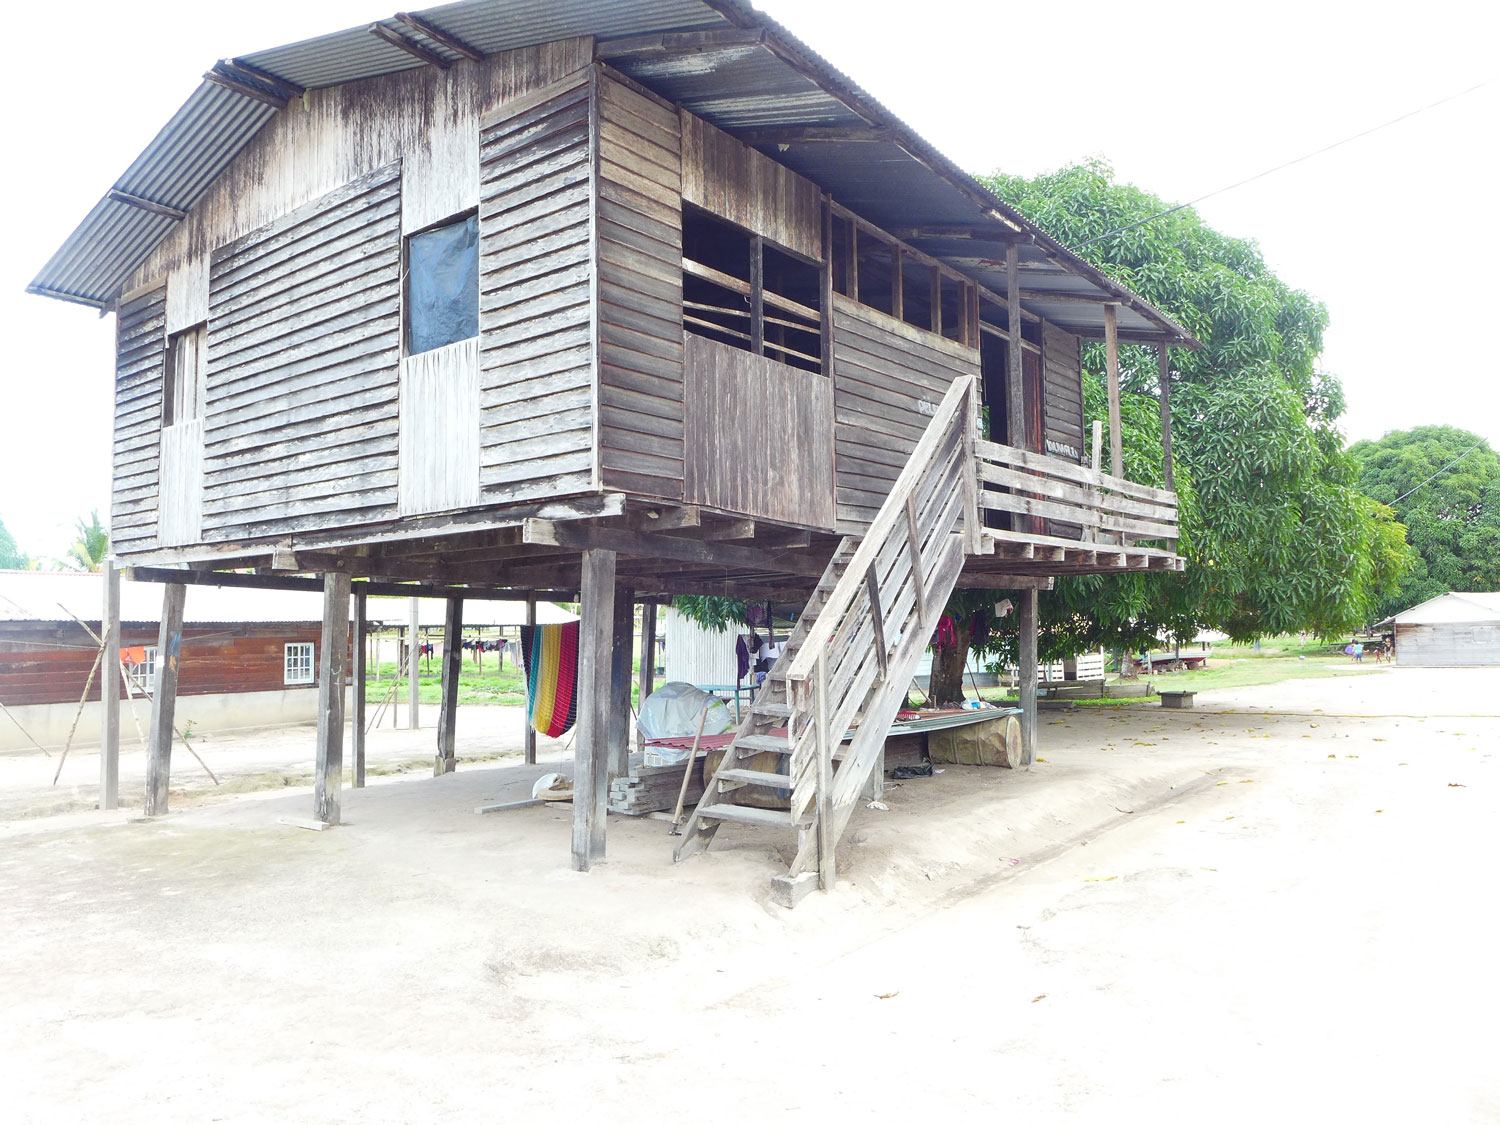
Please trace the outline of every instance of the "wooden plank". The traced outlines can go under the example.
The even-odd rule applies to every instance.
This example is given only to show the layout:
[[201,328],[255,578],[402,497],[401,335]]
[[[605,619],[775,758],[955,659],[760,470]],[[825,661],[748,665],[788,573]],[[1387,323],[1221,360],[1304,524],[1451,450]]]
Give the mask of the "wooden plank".
[[120,592],[120,569],[112,556],[104,561],[103,587],[104,593],[101,620],[103,656],[103,674],[101,683],[102,729],[100,764],[99,809],[112,810],[118,807],[120,711],[122,676],[119,653],[121,645]]
[[441,665],[441,685],[440,708],[437,736],[437,750],[434,763],[434,776],[454,772],[456,765],[456,719],[460,676],[462,672],[462,624],[463,598],[451,597],[446,600]]
[[406,634],[407,654],[406,667],[408,699],[408,710],[407,729],[414,730],[419,729],[420,649],[419,635],[420,629],[420,607],[417,597],[410,597],[408,603]]
[[1023,748],[1021,756],[1021,765],[1029,767],[1034,761],[1037,733],[1039,593],[1035,588],[1020,591],[1017,613],[1019,637],[1018,643],[1019,703],[1022,709]]
[[[536,763],[536,733],[530,718],[529,705],[523,713],[523,761],[529,765]],[[536,624],[537,594],[530,590],[525,597],[525,625],[529,628],[534,628]],[[523,685],[525,684],[527,672],[523,667]]]
[[1110,440],[1111,476],[1123,479],[1124,471],[1119,379],[1117,323],[1118,305],[1114,303],[1106,303],[1104,307],[1104,329],[1106,349],[1106,367]]
[[352,783],[354,788],[363,788],[365,784],[366,762],[366,732],[365,728],[368,630],[368,593],[361,588],[354,596],[355,614],[353,636],[352,702],[351,717],[354,767]]
[[1164,457],[1163,468],[1165,489],[1170,492],[1174,487],[1174,475],[1172,445],[1172,427],[1170,399],[1169,355],[1167,343],[1163,342],[1157,345],[1158,358],[1159,402]]
[[318,667],[318,713],[314,790],[314,819],[319,823],[333,825],[340,823],[341,813],[340,793],[343,776],[343,739],[347,649],[349,641],[349,614],[350,578],[348,573],[335,572],[324,575],[324,608]]
[[172,583],[163,586],[163,605],[159,629],[156,663],[156,678],[152,693],[147,762],[145,812],[147,816],[164,815],[168,810],[168,797],[176,696],[180,667],[186,585]]
[[873,562],[866,572],[866,590],[874,634],[872,640],[881,676],[885,677],[888,673],[888,645],[886,640],[880,595],[880,584],[877,578]]
[[572,866],[577,871],[589,871],[593,863],[604,859],[609,776],[609,753],[611,647],[614,612],[616,554],[612,550],[586,549],[582,557],[580,633],[577,676],[578,704],[578,727],[575,747],[572,837]]

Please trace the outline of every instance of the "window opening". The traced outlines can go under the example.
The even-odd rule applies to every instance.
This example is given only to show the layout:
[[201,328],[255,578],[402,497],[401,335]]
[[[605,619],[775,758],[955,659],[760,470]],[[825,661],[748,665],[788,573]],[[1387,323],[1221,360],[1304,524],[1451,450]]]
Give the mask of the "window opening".
[[822,372],[821,268],[699,209],[685,205],[683,215],[683,285],[685,331],[813,372]]
[[410,236],[407,245],[406,338],[408,354],[418,354],[478,335],[478,214],[471,215]]
[[[135,690],[144,693],[154,692],[157,646],[143,646],[138,654],[133,648],[124,651],[125,666],[131,687]],[[131,656],[139,657],[132,661]]]
[[314,682],[314,644],[310,642],[286,643],[284,651],[284,683],[288,685],[301,684],[310,684]]
[[202,418],[206,384],[206,325],[200,324],[169,336],[168,340],[162,409],[164,427]]

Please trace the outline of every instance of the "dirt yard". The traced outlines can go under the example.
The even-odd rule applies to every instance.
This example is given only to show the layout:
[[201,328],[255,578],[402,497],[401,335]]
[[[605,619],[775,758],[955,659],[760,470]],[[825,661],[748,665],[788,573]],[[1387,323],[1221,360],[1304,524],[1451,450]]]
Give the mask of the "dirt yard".
[[[146,823],[134,812],[23,816],[37,784],[21,758],[0,761],[0,949],[0,1052],[6,1121],[561,1121],[585,1111],[604,1121],[820,1119],[887,1121],[1254,1121],[1475,1122],[1500,1120],[1493,1013],[1500,1004],[1491,926],[1500,700],[1495,673],[1395,671],[1199,695],[1197,712],[1145,707],[1043,715],[1041,758],[1030,772],[959,767],[887,788],[888,811],[860,809],[840,850],[841,885],[787,913],[767,902],[778,838],[727,827],[711,852],[674,868],[663,823],[611,818],[608,862],[586,876],[569,871],[567,807],[476,816],[476,804],[525,796],[539,768],[467,759],[453,776],[424,777],[432,733],[395,732],[371,757],[424,765],[345,796],[346,825],[320,834],[279,824],[312,808],[305,786],[205,800],[180,754],[172,815]],[[243,755],[246,772],[310,766],[310,730],[237,750],[205,741],[211,765]],[[499,754],[514,731],[461,718],[461,755]]]

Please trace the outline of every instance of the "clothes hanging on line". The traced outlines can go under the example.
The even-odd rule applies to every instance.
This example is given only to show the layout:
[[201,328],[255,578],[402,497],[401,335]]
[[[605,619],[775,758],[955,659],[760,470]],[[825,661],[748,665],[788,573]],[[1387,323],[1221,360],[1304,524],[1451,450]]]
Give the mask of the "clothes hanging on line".
[[522,661],[526,671],[528,720],[533,730],[552,738],[560,737],[574,726],[577,709],[577,658],[579,634],[579,621],[560,624],[521,627]]

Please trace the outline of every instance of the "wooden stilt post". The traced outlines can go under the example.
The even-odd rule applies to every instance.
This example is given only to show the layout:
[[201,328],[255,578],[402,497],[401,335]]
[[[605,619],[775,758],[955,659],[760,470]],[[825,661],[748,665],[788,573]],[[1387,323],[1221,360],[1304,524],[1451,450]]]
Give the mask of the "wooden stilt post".
[[1007,399],[1007,443],[1015,449],[1026,448],[1024,382],[1023,375],[1023,316],[1021,307],[1019,253],[1018,245],[1012,242],[1006,248],[1007,290],[1007,319],[1008,343],[1006,373]]
[[434,777],[454,771],[456,764],[456,715],[463,656],[461,641],[463,598],[449,597],[446,604],[441,669],[441,700],[437,742],[438,748],[434,765]]
[[365,784],[365,764],[366,695],[368,643],[367,594],[362,590],[354,596],[355,613],[353,645],[354,662],[352,678],[352,691],[353,787],[362,788]]
[[114,558],[110,557],[104,562],[104,595],[101,623],[103,638],[103,673],[101,681],[102,735],[100,754],[100,783],[98,807],[102,810],[112,810],[118,807],[119,752],[121,679],[119,651],[121,636],[120,611],[120,573]]
[[610,713],[609,752],[611,778],[626,776],[629,771],[629,757],[631,718],[631,662],[634,634],[634,590],[627,587],[617,587],[615,594],[611,651]]
[[340,796],[343,768],[344,701],[348,660],[350,581],[348,573],[331,572],[324,575],[324,609],[319,656],[317,745],[315,763],[314,817],[317,821],[331,825],[340,823]]
[[1118,304],[1107,302],[1104,306],[1108,405],[1110,437],[1110,457],[1111,475],[1123,479],[1124,474],[1119,375],[1117,322]]
[[410,597],[408,608],[407,646],[408,704],[409,710],[407,728],[413,730],[419,729],[419,677],[420,673],[419,608],[419,599]]
[[1019,629],[1018,659],[1019,663],[1019,702],[1023,712],[1021,722],[1024,745],[1022,764],[1028,766],[1033,763],[1038,725],[1037,721],[1038,681],[1038,631],[1039,595],[1036,588],[1019,591],[1018,625]]
[[616,552],[604,549],[589,549],[582,552],[580,637],[577,667],[578,716],[575,758],[572,847],[572,864],[575,870],[588,871],[593,862],[604,858],[609,764],[608,756],[611,707],[611,643],[614,619]]
[[655,672],[655,656],[656,602],[647,601],[642,604],[642,615],[638,681],[638,706],[642,706],[654,690]]
[[1172,446],[1172,430],[1170,402],[1169,360],[1168,345],[1162,341],[1158,346],[1159,386],[1160,408],[1164,461],[1164,488],[1169,491],[1174,490],[1174,472]]
[[[527,765],[536,763],[536,733],[531,724],[528,707],[523,710],[523,741],[524,761]],[[526,617],[525,622],[528,627],[534,627],[536,623],[536,597],[534,593],[528,593],[526,600]],[[524,691],[526,669],[522,667],[522,682]]]
[[168,795],[175,706],[181,649],[182,628],[186,589],[185,584],[171,583],[163,586],[163,605],[159,630],[155,669],[156,679],[152,700],[146,782],[145,811],[148,816],[164,815],[168,810]]

